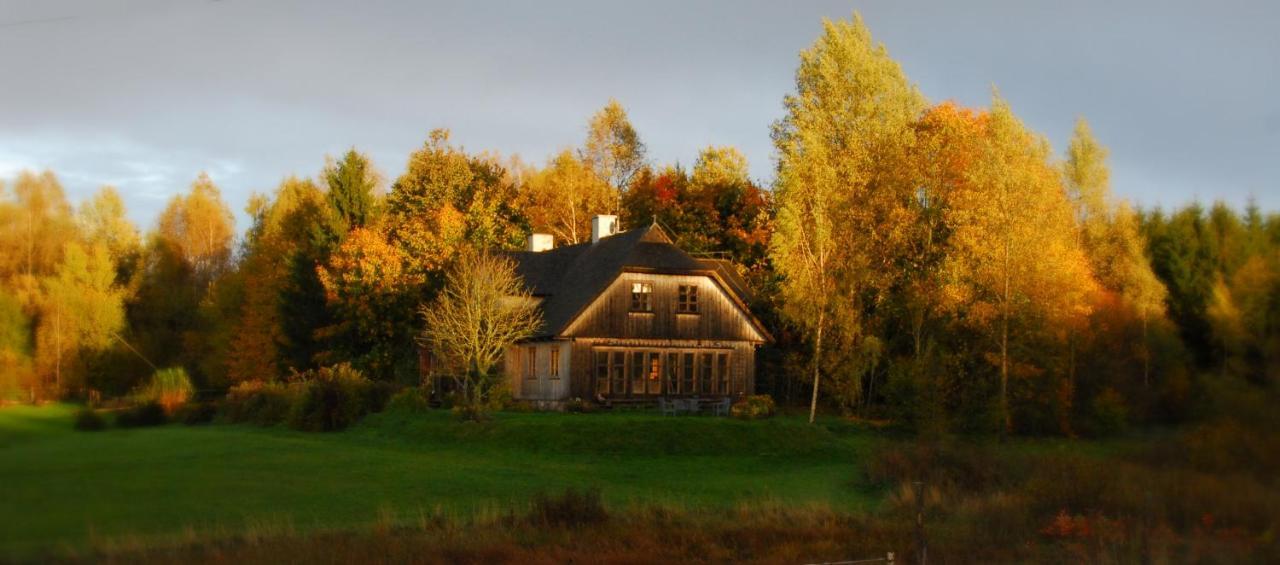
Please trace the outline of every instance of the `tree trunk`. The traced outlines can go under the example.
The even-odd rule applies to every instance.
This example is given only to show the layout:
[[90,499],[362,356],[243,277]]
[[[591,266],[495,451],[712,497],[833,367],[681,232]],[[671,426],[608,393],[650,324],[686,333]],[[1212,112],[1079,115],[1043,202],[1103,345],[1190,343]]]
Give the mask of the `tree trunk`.
[[816,407],[818,398],[820,381],[820,366],[822,350],[822,346],[823,328],[825,320],[825,312],[819,314],[815,342],[814,366],[813,371],[813,387],[811,401],[809,420],[810,424],[814,423],[816,415]]
[[1011,418],[1009,410],[1007,393],[1008,375],[1008,308],[1006,303],[1005,314],[1002,318],[1000,350],[1000,377],[999,408],[1002,422],[1000,436],[1003,441],[1011,430]]

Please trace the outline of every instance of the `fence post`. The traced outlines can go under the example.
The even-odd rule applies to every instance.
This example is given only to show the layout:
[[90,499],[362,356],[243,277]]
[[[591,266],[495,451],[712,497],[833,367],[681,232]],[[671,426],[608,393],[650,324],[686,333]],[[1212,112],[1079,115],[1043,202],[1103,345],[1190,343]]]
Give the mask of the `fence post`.
[[916,522],[915,527],[916,547],[918,558],[919,565],[927,565],[927,543],[925,535],[924,522],[925,498],[924,485],[923,481],[914,481],[913,484],[915,492],[916,504]]

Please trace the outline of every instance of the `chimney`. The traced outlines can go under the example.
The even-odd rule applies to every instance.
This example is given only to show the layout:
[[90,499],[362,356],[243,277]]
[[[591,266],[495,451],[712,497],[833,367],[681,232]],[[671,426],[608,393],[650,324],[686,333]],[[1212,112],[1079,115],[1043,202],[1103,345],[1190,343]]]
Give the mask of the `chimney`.
[[528,239],[528,246],[527,250],[531,252],[541,252],[548,251],[554,248],[554,240],[552,234],[532,233]]
[[598,242],[601,238],[611,236],[619,232],[618,217],[615,215],[597,215],[592,218],[592,244]]

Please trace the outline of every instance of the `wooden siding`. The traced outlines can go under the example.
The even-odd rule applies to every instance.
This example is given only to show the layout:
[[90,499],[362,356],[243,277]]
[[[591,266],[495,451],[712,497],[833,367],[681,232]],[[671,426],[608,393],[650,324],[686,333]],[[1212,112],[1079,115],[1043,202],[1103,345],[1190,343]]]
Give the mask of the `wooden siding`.
[[[555,342],[532,342],[518,344],[507,349],[504,356],[503,371],[514,398],[529,400],[560,400],[568,397],[570,385],[572,365],[570,359],[572,353],[570,343],[557,341]],[[559,372],[553,372],[551,364],[554,350],[559,351]],[[535,354],[534,372],[530,373],[528,357],[531,352]]]
[[[755,342],[762,342],[766,339],[753,325],[750,319],[714,280],[707,276],[691,275],[667,275],[624,272],[568,326],[563,336],[577,338],[613,338],[703,340],[733,340]],[[652,289],[651,300],[652,312],[631,312],[631,287],[636,282],[650,283]],[[698,314],[676,313],[679,285],[692,285],[698,288]]]

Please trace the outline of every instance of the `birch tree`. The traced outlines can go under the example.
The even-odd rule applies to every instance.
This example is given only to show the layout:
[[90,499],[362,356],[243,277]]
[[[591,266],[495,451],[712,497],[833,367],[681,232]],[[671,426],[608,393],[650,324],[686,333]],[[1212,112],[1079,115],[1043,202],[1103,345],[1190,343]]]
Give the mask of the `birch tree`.
[[814,421],[821,382],[824,342],[835,332],[850,343],[855,351],[870,343],[863,334],[863,296],[885,283],[879,275],[891,273],[893,247],[899,243],[905,221],[902,192],[906,187],[894,183],[891,172],[902,163],[910,138],[910,125],[924,107],[925,101],[881,44],[877,44],[856,12],[852,21],[825,21],[822,37],[800,54],[795,93],[783,99],[788,114],[773,127],[773,140],[779,159],[775,193],[777,205],[777,232],[772,239],[771,256],[782,278],[783,314],[805,332],[814,344],[813,389],[810,405],[810,422]]
[[1041,323],[1050,328],[1088,314],[1087,296],[1095,285],[1079,243],[1071,207],[1055,169],[1049,162],[1050,150],[1047,142],[1026,130],[1005,101],[996,96],[993,100],[981,153],[969,171],[968,188],[956,194],[952,209],[955,251],[948,260],[949,289],[965,306],[964,316],[969,323],[993,338],[999,377],[998,409],[1004,434],[1012,428],[1008,391],[1014,342]]

